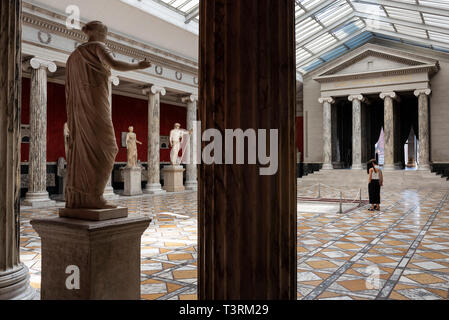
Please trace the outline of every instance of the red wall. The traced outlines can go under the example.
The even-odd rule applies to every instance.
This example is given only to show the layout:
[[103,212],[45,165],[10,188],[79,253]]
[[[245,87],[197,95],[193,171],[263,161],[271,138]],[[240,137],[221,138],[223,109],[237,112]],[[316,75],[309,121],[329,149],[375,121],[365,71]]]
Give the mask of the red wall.
[[[138,147],[138,158],[143,162],[147,162],[147,134],[148,104],[147,100],[139,99],[116,95],[113,95],[112,104],[112,116],[116,134],[117,144],[119,147],[119,152],[116,159],[117,162],[127,162],[127,149],[121,147],[121,132],[127,132],[130,125],[134,126],[134,130],[137,135],[137,139],[144,144]],[[66,121],[65,96],[65,86],[52,83],[48,83],[47,122],[47,162],[56,162],[59,157],[64,157],[64,153],[63,126]],[[179,122],[185,129],[186,125],[186,116],[187,108],[165,104],[161,104],[161,135],[169,135],[170,131],[173,127],[174,123]],[[22,84],[22,124],[29,124],[30,79],[24,78]],[[29,144],[22,144],[22,161],[25,162],[29,160]],[[169,162],[170,150],[161,150],[161,162]]]
[[296,143],[298,151],[301,152],[301,160],[305,159],[304,158],[303,137],[303,117],[297,117],[296,120],[296,135],[297,135],[296,139]]

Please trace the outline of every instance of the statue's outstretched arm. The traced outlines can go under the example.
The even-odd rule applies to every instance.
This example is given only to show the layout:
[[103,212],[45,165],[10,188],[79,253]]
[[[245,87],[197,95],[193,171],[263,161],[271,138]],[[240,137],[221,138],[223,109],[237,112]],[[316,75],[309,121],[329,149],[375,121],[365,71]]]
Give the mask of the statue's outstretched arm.
[[137,63],[129,63],[118,60],[113,57],[111,52],[104,47],[103,46],[99,46],[97,50],[97,53],[101,60],[108,65],[113,69],[120,71],[129,71],[149,68],[152,64],[148,61],[146,59]]

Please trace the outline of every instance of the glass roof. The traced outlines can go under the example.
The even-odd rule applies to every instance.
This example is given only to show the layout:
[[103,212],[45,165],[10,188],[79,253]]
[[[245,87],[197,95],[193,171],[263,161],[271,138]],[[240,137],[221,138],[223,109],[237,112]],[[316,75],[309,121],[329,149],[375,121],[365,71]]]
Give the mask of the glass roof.
[[[374,37],[382,38],[420,46],[449,53],[449,0],[295,0],[296,32],[296,59],[298,72],[303,75],[325,63],[332,60],[349,51],[362,45]],[[136,0],[140,2],[151,1],[164,5],[184,16],[186,25],[193,20],[198,21],[199,9],[199,0]]]

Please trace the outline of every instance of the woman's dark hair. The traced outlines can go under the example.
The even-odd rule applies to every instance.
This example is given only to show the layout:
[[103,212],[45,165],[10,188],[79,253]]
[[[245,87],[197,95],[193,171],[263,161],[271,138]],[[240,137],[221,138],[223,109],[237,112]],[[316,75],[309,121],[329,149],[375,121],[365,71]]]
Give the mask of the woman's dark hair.
[[372,159],[368,161],[367,165],[367,169],[368,175],[370,170],[370,169],[375,167],[373,166],[376,165],[377,165],[377,161],[376,159]]
[[368,161],[367,166],[367,173],[369,174],[370,173],[370,169],[373,168],[373,164],[372,161]]

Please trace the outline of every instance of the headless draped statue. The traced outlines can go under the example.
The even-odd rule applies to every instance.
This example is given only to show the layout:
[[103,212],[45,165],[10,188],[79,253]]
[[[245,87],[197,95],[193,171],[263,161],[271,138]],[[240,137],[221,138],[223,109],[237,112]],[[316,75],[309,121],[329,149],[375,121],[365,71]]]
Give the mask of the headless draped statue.
[[127,155],[127,161],[128,159],[127,166],[129,168],[134,168],[138,167],[137,160],[137,144],[143,145],[142,144],[142,142],[138,141],[136,135],[133,131],[135,131],[134,130],[133,126],[129,127],[129,131],[126,137]]
[[181,142],[186,142],[187,136],[188,135],[192,134],[193,130],[189,131],[185,130],[186,129],[181,129],[181,125],[178,123],[176,123],[173,130],[171,130],[170,135],[170,146],[172,147],[170,155],[171,165],[176,166],[180,165],[182,158],[183,157],[179,157],[179,152],[181,149],[181,145],[185,145],[186,144]]
[[108,30],[104,24],[98,21],[93,21],[84,26],[82,30],[88,37],[88,42],[80,45],[70,56],[67,62],[66,77],[67,125],[70,132],[67,165],[66,208],[71,209],[107,209],[117,207],[107,203],[103,196],[104,189],[111,174],[118,151],[111,114],[111,108],[109,100],[109,79],[111,75],[111,69],[126,71],[149,68],[152,64],[146,60],[133,64],[115,60],[105,43]]

